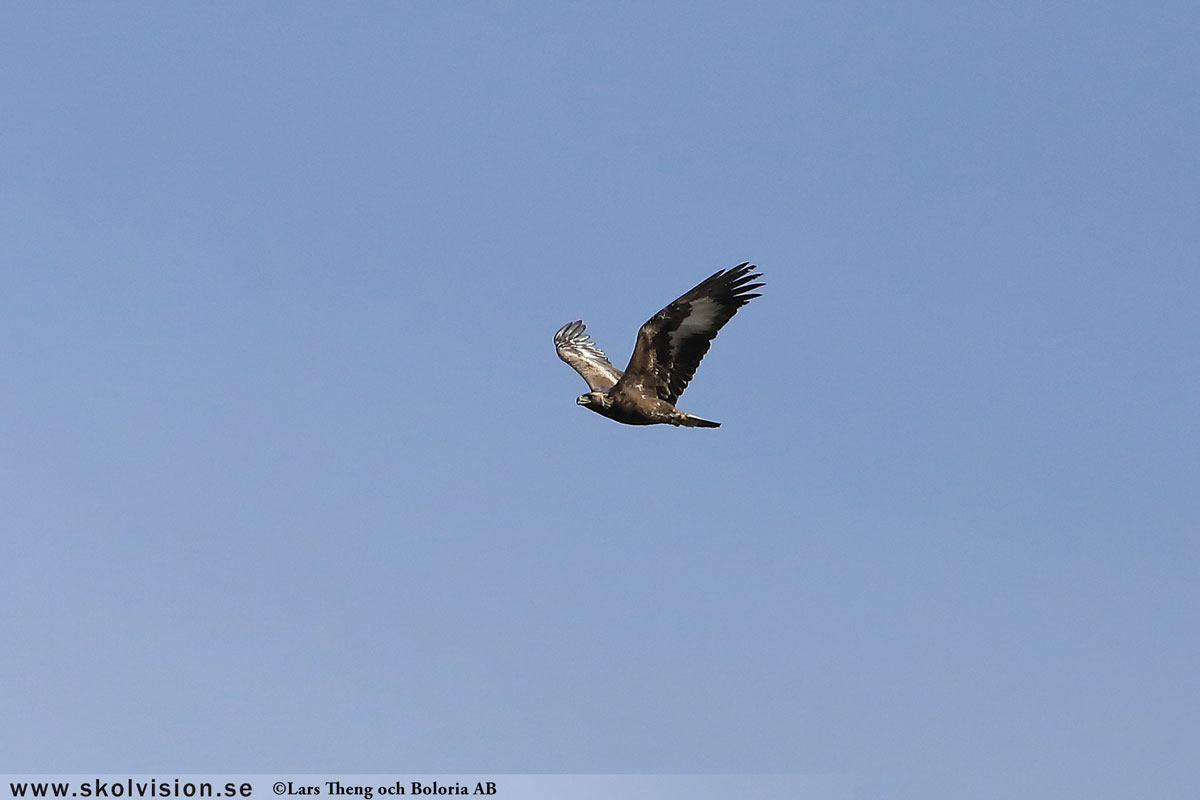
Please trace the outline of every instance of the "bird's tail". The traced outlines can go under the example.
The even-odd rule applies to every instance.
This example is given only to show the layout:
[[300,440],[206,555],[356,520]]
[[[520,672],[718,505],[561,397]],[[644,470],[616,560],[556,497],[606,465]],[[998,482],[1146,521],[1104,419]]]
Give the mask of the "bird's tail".
[[687,427],[715,428],[720,427],[720,423],[707,420],[686,413],[680,412],[679,419],[675,424]]

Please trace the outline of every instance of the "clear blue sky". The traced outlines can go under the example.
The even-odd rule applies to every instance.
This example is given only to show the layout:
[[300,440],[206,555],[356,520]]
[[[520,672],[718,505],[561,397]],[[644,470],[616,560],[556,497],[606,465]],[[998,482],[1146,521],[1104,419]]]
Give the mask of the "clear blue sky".
[[[12,3],[0,14],[0,346],[2,354],[0,769],[28,771],[397,772],[832,772],[855,776],[864,798],[1192,797],[1200,778],[1200,490],[1200,105],[1200,10],[1183,1],[1140,3]],[[621,367],[640,323],[703,276],[746,259],[761,266],[768,286],[721,334],[679,405],[722,429],[624,428],[575,405],[584,383],[553,355],[552,334],[578,317]]]

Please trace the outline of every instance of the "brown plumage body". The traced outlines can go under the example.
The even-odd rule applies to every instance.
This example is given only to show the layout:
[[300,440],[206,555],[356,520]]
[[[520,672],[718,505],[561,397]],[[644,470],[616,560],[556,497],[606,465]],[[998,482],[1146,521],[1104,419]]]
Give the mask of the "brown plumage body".
[[717,272],[662,309],[641,327],[629,364],[623,373],[614,367],[586,333],[581,320],[563,326],[554,337],[558,355],[585,379],[591,391],[579,397],[577,403],[620,423],[634,425],[668,424],[690,427],[720,427],[717,423],[682,412],[675,405],[721,327],[744,305],[759,295],[751,291],[764,285],[751,282],[760,276],[748,262],[730,269]]

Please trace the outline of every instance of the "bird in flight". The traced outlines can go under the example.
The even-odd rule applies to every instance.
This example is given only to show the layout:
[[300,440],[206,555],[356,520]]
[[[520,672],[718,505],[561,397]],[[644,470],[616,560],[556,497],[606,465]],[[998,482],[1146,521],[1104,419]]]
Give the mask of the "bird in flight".
[[764,283],[752,283],[762,275],[751,271],[757,268],[747,262],[727,270],[720,270],[669,304],[641,326],[631,358],[624,372],[616,369],[587,333],[582,320],[567,323],[555,334],[554,341],[558,356],[580,374],[591,390],[577,398],[578,404],[618,422],[633,425],[669,424],[677,426],[716,428],[721,424],[680,411],[675,406],[721,327],[731,319],[738,309],[760,294],[752,292]]

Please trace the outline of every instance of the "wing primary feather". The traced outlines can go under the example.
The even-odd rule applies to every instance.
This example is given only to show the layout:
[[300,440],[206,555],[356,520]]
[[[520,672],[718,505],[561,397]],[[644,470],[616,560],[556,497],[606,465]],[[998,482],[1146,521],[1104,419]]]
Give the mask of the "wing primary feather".
[[556,351],[560,358],[578,372],[593,391],[605,391],[613,386],[623,374],[611,364],[604,352],[586,333],[586,327],[581,319],[565,324],[554,336]]

